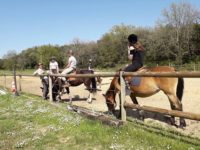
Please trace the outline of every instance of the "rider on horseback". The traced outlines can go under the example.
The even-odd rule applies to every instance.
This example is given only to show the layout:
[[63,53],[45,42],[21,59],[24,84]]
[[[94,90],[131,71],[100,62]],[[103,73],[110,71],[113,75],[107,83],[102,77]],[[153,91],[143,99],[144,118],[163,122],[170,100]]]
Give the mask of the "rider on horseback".
[[[144,48],[140,42],[139,43],[137,35],[133,34],[130,34],[128,37],[128,59],[132,61],[133,62],[126,67],[124,69],[125,72],[132,72],[136,71],[142,67],[143,65],[144,49]],[[126,81],[127,88],[130,89],[128,81],[124,80]]]
[[[61,74],[64,75],[72,73],[75,69],[76,71],[76,66],[77,62],[76,57],[75,59],[74,54],[72,50],[69,50],[67,54],[69,55],[68,62],[67,66],[66,66]],[[62,77],[62,81],[66,82],[65,83],[65,86],[69,86],[69,84],[67,80],[66,81],[66,77]]]
[[143,66],[143,60],[144,52],[144,48],[140,42],[138,40],[137,35],[133,34],[132,34],[128,36],[128,42],[129,40],[128,49],[128,57],[130,61],[131,59],[132,63],[133,64],[128,65],[124,70],[126,72],[131,72],[136,71]]

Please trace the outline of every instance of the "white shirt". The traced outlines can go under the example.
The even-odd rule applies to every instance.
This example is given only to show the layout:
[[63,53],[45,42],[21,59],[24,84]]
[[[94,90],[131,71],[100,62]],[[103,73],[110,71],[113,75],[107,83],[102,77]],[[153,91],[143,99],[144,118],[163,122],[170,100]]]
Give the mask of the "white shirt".
[[131,60],[132,60],[133,56],[133,54],[130,54],[130,51],[135,49],[133,48],[135,47],[131,46],[129,47],[128,48],[128,59]]
[[[35,75],[43,75],[45,72],[43,69],[39,68],[32,74]],[[42,78],[46,80],[47,79],[49,78],[46,76],[43,77],[39,77],[42,79]]]
[[77,62],[75,57],[74,56],[70,56],[68,60],[68,64],[70,64],[70,66],[68,67],[72,68],[76,68],[76,66]]
[[[59,71],[58,63],[55,61],[50,61],[49,65],[49,69],[51,73],[55,72],[53,73],[58,73]],[[56,70],[56,72],[52,71],[55,70]]]
[[35,75],[40,75],[44,74],[44,70],[40,68],[39,68],[32,74]]

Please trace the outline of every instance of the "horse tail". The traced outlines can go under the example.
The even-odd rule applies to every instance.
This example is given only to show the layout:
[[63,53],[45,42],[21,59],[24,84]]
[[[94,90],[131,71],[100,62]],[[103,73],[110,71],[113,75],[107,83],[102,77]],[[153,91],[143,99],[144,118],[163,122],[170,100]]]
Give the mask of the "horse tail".
[[[92,86],[92,90],[91,91],[95,93],[97,90],[96,78],[94,76],[92,79],[91,77]],[[94,71],[92,70],[89,71],[91,72],[89,73],[94,74]]]
[[97,91],[96,80],[95,78],[91,78],[92,84],[92,92],[96,92]]
[[184,82],[183,78],[178,78],[178,81],[176,94],[180,101],[182,100],[183,93],[184,87]]

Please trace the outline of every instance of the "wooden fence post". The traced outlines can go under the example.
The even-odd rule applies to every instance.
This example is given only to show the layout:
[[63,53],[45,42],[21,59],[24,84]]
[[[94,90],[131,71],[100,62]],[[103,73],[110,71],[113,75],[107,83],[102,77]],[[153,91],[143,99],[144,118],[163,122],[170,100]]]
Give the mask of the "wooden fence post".
[[123,76],[123,71],[120,71],[120,85],[121,89],[119,90],[121,90],[120,95],[120,107],[121,113],[120,111],[121,115],[121,120],[125,122],[126,120],[126,111],[124,107],[125,97],[125,82]]
[[14,65],[13,71],[13,75],[15,88],[15,96],[19,96],[19,94],[17,89],[17,85],[16,74],[16,69]]
[[194,62],[193,69],[195,72],[196,70],[196,66]]
[[19,91],[21,92],[22,91],[21,84],[21,80],[22,76],[20,74],[19,76]]
[[50,98],[49,96],[51,103],[53,101],[53,97],[52,93],[53,95],[52,90],[52,79],[50,75],[48,76],[49,80],[49,94]]
[[4,89],[6,89],[6,75],[4,73]]

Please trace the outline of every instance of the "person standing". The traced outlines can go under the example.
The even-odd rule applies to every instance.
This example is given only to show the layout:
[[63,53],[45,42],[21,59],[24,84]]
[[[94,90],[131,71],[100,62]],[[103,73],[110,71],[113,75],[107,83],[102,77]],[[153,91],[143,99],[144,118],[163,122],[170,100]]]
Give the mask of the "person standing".
[[49,70],[50,74],[58,74],[59,73],[59,69],[58,62],[57,62],[55,57],[53,55],[50,60],[49,66]]
[[92,70],[92,59],[89,59],[88,66],[88,70]]
[[41,76],[45,74],[45,70],[43,68],[43,64],[41,63],[38,64],[38,69],[32,74],[35,75],[40,75],[41,82],[43,87],[41,87],[43,94],[43,99],[45,99],[45,100],[49,98],[47,96],[49,91],[48,87],[49,89],[49,84],[48,77],[46,76]]

